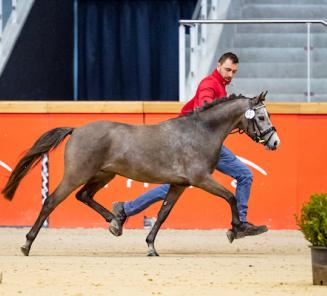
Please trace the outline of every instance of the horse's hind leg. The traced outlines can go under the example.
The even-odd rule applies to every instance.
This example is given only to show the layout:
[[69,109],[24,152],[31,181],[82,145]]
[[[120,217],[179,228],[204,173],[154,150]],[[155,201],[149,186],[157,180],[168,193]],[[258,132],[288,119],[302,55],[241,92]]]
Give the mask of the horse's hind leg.
[[26,242],[21,248],[22,253],[26,256],[28,256],[32,244],[39,232],[44,222],[52,211],[64,200],[68,197],[68,195],[76,189],[81,184],[75,185],[68,183],[67,179],[64,178],[54,192],[46,199],[44,203],[37,219],[31,229],[26,236]]
[[97,191],[104,187],[108,182],[114,178],[115,174],[111,173],[110,175],[106,174],[98,174],[84,185],[80,191],[76,194],[76,198],[93,209],[101,215],[107,222],[111,222],[111,221],[114,217],[114,215],[108,210],[94,200],[93,198]]
[[157,234],[163,222],[165,221],[176,202],[181,194],[182,194],[186,187],[183,186],[171,185],[166,198],[163,203],[159,212],[157,222],[156,220],[155,224],[148,235],[146,239],[146,241],[148,245],[148,256],[159,256],[154,246],[154,242]]

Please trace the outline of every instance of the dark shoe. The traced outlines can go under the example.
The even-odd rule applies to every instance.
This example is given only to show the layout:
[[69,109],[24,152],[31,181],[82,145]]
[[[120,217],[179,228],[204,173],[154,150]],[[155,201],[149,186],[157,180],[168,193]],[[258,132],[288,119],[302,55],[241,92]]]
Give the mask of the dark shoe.
[[268,229],[266,225],[261,225],[257,226],[251,223],[247,222],[242,222],[240,226],[239,227],[238,234],[237,232],[236,238],[240,238],[246,236],[258,235],[268,231]]
[[117,236],[121,236],[123,231],[122,232],[123,226],[124,224],[127,218],[127,217],[124,210],[124,202],[113,202],[112,206],[112,210],[115,216],[112,220],[109,227],[109,231],[114,235]]

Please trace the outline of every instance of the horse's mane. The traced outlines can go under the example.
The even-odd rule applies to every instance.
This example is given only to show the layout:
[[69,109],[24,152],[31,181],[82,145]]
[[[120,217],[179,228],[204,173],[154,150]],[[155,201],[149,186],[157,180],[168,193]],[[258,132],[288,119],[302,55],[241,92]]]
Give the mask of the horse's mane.
[[202,112],[213,107],[214,106],[224,103],[231,100],[247,98],[241,94],[237,95],[236,94],[232,94],[230,95],[225,97],[219,98],[221,99],[216,99],[209,103],[206,101],[205,101],[203,106],[202,107],[198,107],[194,110],[187,113],[187,114],[184,115],[187,116],[191,115],[195,113]]

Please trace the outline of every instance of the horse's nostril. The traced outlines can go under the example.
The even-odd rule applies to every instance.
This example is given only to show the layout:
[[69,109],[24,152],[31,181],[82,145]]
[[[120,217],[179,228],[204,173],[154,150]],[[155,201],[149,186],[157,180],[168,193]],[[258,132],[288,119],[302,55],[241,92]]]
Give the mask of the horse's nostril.
[[274,143],[274,147],[276,147],[278,145],[278,141],[276,140]]

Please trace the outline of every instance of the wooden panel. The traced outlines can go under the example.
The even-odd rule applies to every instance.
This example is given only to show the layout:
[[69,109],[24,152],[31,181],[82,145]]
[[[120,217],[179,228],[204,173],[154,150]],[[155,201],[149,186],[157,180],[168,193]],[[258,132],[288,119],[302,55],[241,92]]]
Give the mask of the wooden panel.
[[53,101],[49,102],[45,101],[35,102],[26,102],[0,101],[0,113],[143,113],[143,102],[134,102],[136,101],[126,102],[92,101],[83,102],[65,101],[66,102],[60,101],[57,102]]
[[[178,102],[120,102],[98,101],[86,102],[60,101],[56,102],[52,101],[29,102],[29,101],[20,102],[8,101],[0,101],[0,113],[175,113],[179,113],[184,103]],[[279,102],[277,103],[267,102],[268,111],[273,114],[327,114],[327,103],[309,103]]]
[[185,103],[179,102],[144,102],[144,113],[179,113]]

